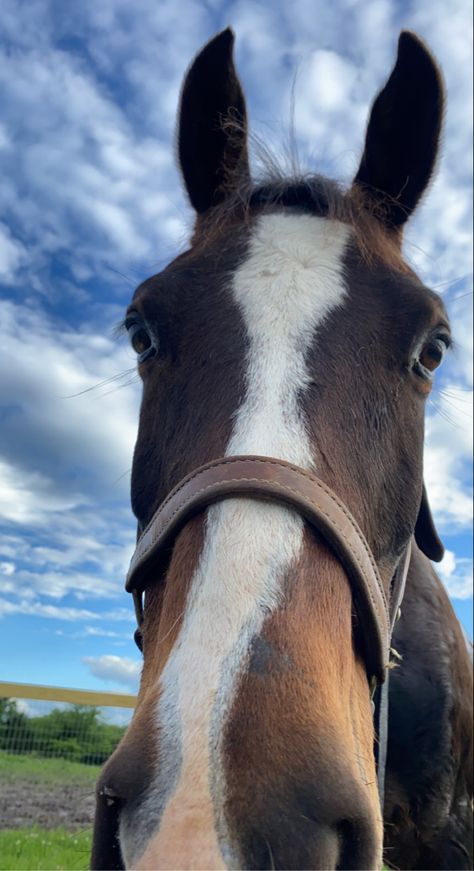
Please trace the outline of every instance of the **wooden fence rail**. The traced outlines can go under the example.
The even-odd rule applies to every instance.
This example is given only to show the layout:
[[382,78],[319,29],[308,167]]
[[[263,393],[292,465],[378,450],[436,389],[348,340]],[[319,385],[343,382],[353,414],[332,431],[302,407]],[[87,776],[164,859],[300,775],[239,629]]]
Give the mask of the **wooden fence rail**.
[[69,688],[20,683],[0,682],[0,698],[28,699],[52,701],[98,707],[109,707],[134,708],[136,704],[136,695],[73,689]]

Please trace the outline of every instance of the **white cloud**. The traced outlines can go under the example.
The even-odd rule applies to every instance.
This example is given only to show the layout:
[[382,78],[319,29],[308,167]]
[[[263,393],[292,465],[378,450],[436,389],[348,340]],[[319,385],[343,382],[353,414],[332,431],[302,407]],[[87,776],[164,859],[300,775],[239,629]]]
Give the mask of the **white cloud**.
[[93,675],[107,682],[119,683],[127,687],[130,691],[135,692],[138,690],[138,686],[141,669],[141,663],[124,657],[120,657],[116,655],[107,654],[99,657],[84,657],[83,661],[89,668]]
[[105,707],[101,709],[101,718],[104,722],[120,726],[127,726],[129,723],[133,715],[133,710],[128,708]]
[[33,602],[27,599],[23,599],[17,602],[14,602],[0,599],[0,617],[15,614],[45,617],[46,618],[70,621],[98,619],[99,615],[87,609],[80,609],[64,606],[46,605],[36,601]]
[[[83,634],[87,637],[97,637],[118,638],[122,638],[124,637],[122,633],[118,633],[112,630],[108,630],[102,627],[86,626]],[[130,636],[127,634],[127,639]]]
[[90,571],[71,571],[67,572],[57,571],[31,571],[25,569],[16,571],[15,578],[16,589],[24,595],[23,591],[27,589],[28,593],[59,600],[70,594],[74,594],[76,599],[81,600],[87,599],[91,605],[93,600],[120,597],[123,593],[123,589],[117,579],[102,577],[98,578]]
[[98,620],[125,622],[133,626],[135,619],[132,608],[118,608],[103,612],[95,612],[89,609],[72,607],[63,605],[52,605],[42,603],[35,599],[25,597],[17,601],[13,601],[0,598],[0,618],[4,616],[19,614],[71,622]]
[[71,512],[50,513],[48,524],[28,530],[27,537],[22,528],[13,528],[12,532],[4,534],[0,542],[0,559],[4,559],[12,565],[15,559],[15,574],[18,579],[22,571],[32,570],[36,573],[59,571],[66,576],[71,572],[79,572],[84,565],[95,581],[100,596],[102,578],[113,580],[116,589],[120,591],[120,580],[127,570],[135,541],[134,525],[128,509],[105,505],[99,516],[95,507]]
[[474,337],[473,318],[472,289],[467,289],[467,282],[459,282],[453,289],[450,300],[448,300],[449,309],[455,340],[455,345],[450,368],[456,375],[457,382],[471,390],[473,385],[473,370],[474,354],[473,341]]
[[[103,620],[122,621],[130,624],[135,625],[135,617],[131,603],[129,608],[124,607],[112,609],[104,612],[100,615]],[[130,604],[130,597],[127,597],[127,600]]]
[[468,599],[472,596],[473,590],[473,564],[471,559],[457,558],[453,551],[446,550],[444,558],[437,568],[447,590],[449,594],[452,598],[463,599]]
[[[12,238],[9,228],[0,222],[0,281],[6,284],[10,284],[14,282],[18,268],[26,259],[26,252],[24,247],[19,241]],[[1,139],[0,141],[0,149],[1,147]]]
[[[89,501],[89,495],[81,497],[77,483],[61,481],[61,497],[55,490],[54,480],[72,467],[81,471],[78,477],[89,491],[94,487],[106,492],[107,497],[116,496],[128,482],[117,482],[130,466],[137,425],[139,393],[135,372],[135,358],[128,346],[120,345],[87,324],[75,329],[53,320],[29,306],[3,301],[0,305],[0,317],[2,324],[2,342],[0,348],[0,369],[10,375],[0,383],[0,401],[10,409],[3,424],[0,440],[0,455],[12,469],[4,468],[5,494],[2,508],[6,516],[15,519],[53,510],[70,508]],[[20,476],[16,468],[19,458],[30,467]],[[66,495],[64,487],[75,488]],[[36,501],[28,495],[36,492]],[[12,499],[12,489],[19,495]]]
[[81,497],[72,498],[51,492],[52,484],[45,476],[37,472],[30,473],[8,464],[0,459],[0,517],[6,520],[21,524],[48,523],[48,513],[67,511],[71,510],[81,503]]
[[316,50],[312,56],[307,73],[309,80],[307,87],[314,95],[312,110],[317,114],[319,109],[330,112],[339,111],[342,107],[346,109],[354,86],[357,80],[357,71],[354,65],[349,62],[342,56],[333,51],[323,50]]
[[433,512],[442,532],[452,534],[468,529],[472,521],[473,506],[469,485],[469,474],[472,452],[472,394],[447,385],[436,399],[435,412],[428,416],[426,430],[425,468],[425,480]]
[[[84,34],[88,48],[88,57],[58,47],[55,33],[44,24],[48,2],[43,2],[8,17],[13,44],[22,43],[19,51],[0,51],[0,80],[3,95],[2,120],[22,141],[22,150],[3,148],[4,177],[0,189],[1,200],[22,230],[22,243],[0,243],[0,270],[5,259],[5,274],[13,269],[26,241],[29,254],[29,280],[49,294],[50,290],[41,273],[49,255],[65,256],[71,270],[85,263],[103,275],[109,263],[123,270],[130,261],[156,260],[157,251],[170,250],[182,236],[182,223],[176,224],[180,209],[170,191],[178,186],[172,146],[173,122],[170,118],[166,141],[156,128],[162,107],[162,98],[156,93],[156,76],[151,82],[148,65],[139,54],[141,82],[131,79],[127,87],[147,92],[147,83],[156,118],[152,139],[144,129],[143,119],[149,119],[149,107],[142,102],[143,112],[140,126],[113,97],[91,59],[95,53],[103,59],[106,51],[111,49],[118,65],[112,71],[117,78],[129,71],[131,38],[129,24],[119,53],[105,32],[90,30],[93,9],[83,17]],[[159,68],[162,57],[172,58],[170,53],[157,52],[143,18],[136,37],[145,39]],[[179,89],[178,60],[165,78],[174,80],[176,97]],[[34,37],[31,24],[36,18],[37,28]],[[160,94],[164,93],[162,80]]]
[[[19,711],[29,717],[40,717],[48,715],[54,709],[65,710],[71,707],[68,703],[54,702],[50,702],[37,700],[15,699],[16,706]],[[116,725],[124,726],[128,725],[133,713],[132,709],[111,707],[105,707],[100,709],[101,721]]]
[[17,710],[29,717],[40,717],[48,715],[54,708],[63,709],[67,707],[65,704],[38,700],[15,699],[15,702]]

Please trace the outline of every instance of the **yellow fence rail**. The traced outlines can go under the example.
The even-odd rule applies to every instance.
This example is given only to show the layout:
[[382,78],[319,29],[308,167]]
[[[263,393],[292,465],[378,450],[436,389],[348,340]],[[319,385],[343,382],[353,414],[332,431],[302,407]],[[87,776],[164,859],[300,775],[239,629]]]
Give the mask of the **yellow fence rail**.
[[[87,764],[102,764],[114,750],[124,733],[136,704],[136,696],[131,694],[95,691],[3,681],[0,685],[0,753],[23,755],[27,754],[45,757],[57,757]],[[39,701],[47,704],[38,706]],[[34,705],[28,704],[33,699]]]
[[51,686],[5,682],[0,681],[0,698],[27,699],[49,701],[54,701],[79,705],[88,705],[98,707],[134,708],[136,704],[136,695],[75,689]]

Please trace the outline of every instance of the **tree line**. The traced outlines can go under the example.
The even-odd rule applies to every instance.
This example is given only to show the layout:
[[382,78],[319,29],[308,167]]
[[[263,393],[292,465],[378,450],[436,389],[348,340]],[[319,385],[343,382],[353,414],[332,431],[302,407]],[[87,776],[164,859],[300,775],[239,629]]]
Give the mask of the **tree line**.
[[29,716],[20,710],[14,699],[0,699],[0,750],[21,754],[31,754],[48,757],[60,757],[88,764],[102,764],[113,751],[124,734],[125,728],[104,722],[99,708],[81,705],[71,706],[67,709],[55,708],[48,714],[41,716]]

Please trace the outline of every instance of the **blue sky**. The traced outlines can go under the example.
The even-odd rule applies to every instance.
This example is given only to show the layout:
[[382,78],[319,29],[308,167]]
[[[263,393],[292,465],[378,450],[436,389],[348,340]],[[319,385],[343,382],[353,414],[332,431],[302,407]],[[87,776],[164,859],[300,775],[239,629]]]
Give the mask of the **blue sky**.
[[360,157],[368,106],[391,69],[400,28],[413,29],[428,42],[443,67],[449,97],[443,151],[434,185],[407,231],[404,251],[425,282],[444,293],[458,346],[444,366],[428,408],[425,474],[433,510],[448,552],[440,570],[462,624],[472,637],[471,455],[472,345],[471,9],[467,0],[404,3],[397,0],[294,0],[290,3],[147,0],[83,0],[76,4],[39,0],[3,0],[0,30],[0,87],[3,95],[0,122],[0,300],[2,339],[0,346],[0,525],[0,679],[129,691],[136,688],[140,661],[132,641],[133,609],[122,583],[134,544],[135,526],[129,505],[129,477],[140,396],[132,351],[113,334],[137,283],[158,270],[185,247],[192,221],[174,161],[175,115],[183,73],[201,44],[229,23],[235,28],[237,63],[246,92],[253,132],[280,158],[288,150],[291,101],[300,165],[349,182]]

